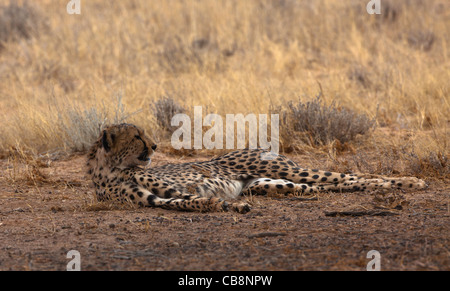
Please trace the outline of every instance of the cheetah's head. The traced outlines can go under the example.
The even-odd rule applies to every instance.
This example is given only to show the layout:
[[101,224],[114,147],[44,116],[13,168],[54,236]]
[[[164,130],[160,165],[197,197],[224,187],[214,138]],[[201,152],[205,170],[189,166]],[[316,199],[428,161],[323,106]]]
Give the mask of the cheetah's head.
[[147,166],[151,162],[150,158],[157,146],[144,132],[141,128],[131,124],[120,124],[116,125],[112,125],[104,129],[95,146],[95,155],[99,161],[103,159],[106,165],[112,167],[124,168],[138,166]]

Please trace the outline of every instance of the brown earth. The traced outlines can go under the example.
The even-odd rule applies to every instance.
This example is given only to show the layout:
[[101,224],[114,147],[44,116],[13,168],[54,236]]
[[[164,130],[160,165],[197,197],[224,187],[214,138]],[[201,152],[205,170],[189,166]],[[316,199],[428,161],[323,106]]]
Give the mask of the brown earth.
[[[81,270],[364,270],[371,259],[365,258],[370,250],[380,251],[381,270],[450,270],[449,243],[449,199],[450,187],[446,181],[432,181],[428,189],[414,192],[324,193],[314,197],[245,197],[254,207],[248,214],[178,212],[161,209],[135,209],[129,206],[117,206],[97,202],[89,183],[84,176],[84,156],[74,156],[69,159],[45,163],[23,164],[9,160],[0,160],[0,235],[1,241],[0,270],[65,270],[69,261],[66,257],[70,249],[81,252]],[[193,161],[193,158],[175,159],[161,152],[154,155],[154,166],[169,162]],[[288,156],[303,166],[303,156]]]

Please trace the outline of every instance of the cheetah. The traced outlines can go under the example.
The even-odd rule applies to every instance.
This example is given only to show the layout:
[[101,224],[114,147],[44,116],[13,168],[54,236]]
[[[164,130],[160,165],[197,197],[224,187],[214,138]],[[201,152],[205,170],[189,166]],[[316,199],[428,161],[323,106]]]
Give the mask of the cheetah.
[[242,213],[249,212],[250,206],[246,203],[229,203],[240,195],[250,194],[255,195],[302,193],[316,193],[322,191],[360,191],[378,189],[422,189],[427,186],[424,181],[413,177],[392,178],[379,176],[348,174],[302,168],[281,154],[269,159],[263,155],[274,154],[262,149],[247,149],[234,151],[207,161],[176,164],[171,164],[150,168],[151,157],[158,146],[140,128],[131,124],[117,124],[105,128],[98,139],[89,150],[87,163],[88,175],[92,180],[96,190],[96,197],[101,201],[114,199],[122,202],[129,201],[139,206],[158,207],[167,209],[191,211],[225,211],[232,210]]

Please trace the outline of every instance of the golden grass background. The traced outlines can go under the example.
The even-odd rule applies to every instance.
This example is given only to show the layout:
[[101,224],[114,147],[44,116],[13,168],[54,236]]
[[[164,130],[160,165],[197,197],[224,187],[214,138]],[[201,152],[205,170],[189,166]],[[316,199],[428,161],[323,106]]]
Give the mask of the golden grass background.
[[[382,15],[369,15],[366,11],[367,1],[354,0],[280,1],[233,0],[103,1],[97,0],[81,1],[81,15],[66,14],[67,1],[18,1],[0,0],[4,17],[7,6],[29,7],[34,17],[27,17],[31,32],[29,37],[3,38],[0,53],[0,151],[3,156],[19,148],[38,154],[65,153],[84,149],[91,141],[82,139],[104,123],[126,120],[142,126],[160,143],[170,146],[162,137],[151,108],[151,103],[168,95],[186,108],[198,105],[223,115],[230,113],[257,114],[268,113],[271,106],[281,106],[288,101],[311,101],[320,91],[326,103],[334,102],[377,120],[378,127],[372,136],[351,147],[358,149],[371,146],[399,151],[408,145],[410,152],[424,157],[434,152],[448,164],[450,133],[450,3],[446,0],[415,0],[395,1],[381,0]],[[295,143],[297,149],[305,147],[293,136],[285,137],[282,143]],[[82,140],[75,148],[67,140]]]

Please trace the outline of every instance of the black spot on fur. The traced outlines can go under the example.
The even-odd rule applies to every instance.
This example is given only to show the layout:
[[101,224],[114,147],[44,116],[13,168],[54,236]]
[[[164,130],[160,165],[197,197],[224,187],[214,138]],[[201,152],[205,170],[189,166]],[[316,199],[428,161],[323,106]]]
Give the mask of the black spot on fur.
[[150,206],[154,206],[155,205],[154,201],[156,198],[156,196],[154,195],[149,195],[147,198],[147,202],[148,202]]
[[173,193],[177,191],[173,189],[169,189],[164,192],[164,197],[167,198],[171,198]]

